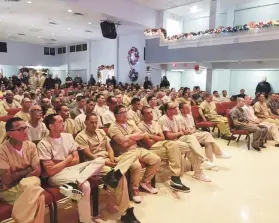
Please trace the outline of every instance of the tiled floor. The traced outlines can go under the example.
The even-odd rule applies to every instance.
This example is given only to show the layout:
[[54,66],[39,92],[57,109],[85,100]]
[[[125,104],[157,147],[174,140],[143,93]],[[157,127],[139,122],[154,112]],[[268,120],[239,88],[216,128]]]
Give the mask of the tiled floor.
[[[141,204],[135,206],[135,213],[142,223],[226,223],[279,223],[279,180],[278,176],[279,158],[279,148],[275,148],[272,141],[268,142],[268,148],[259,153],[253,150],[248,151],[243,140],[238,143],[234,142],[227,148],[225,140],[218,139],[218,143],[225,151],[233,156],[231,160],[216,160],[216,164],[220,167],[220,172],[210,171],[205,171],[207,175],[213,179],[212,183],[203,183],[196,180],[191,177],[191,172],[186,173],[183,177],[183,182],[191,188],[191,192],[187,194],[171,192],[166,182],[160,182],[166,176],[159,177],[157,186],[160,190],[158,195],[152,195],[143,193],[143,200]],[[113,198],[106,193],[101,196],[101,217],[97,218],[95,222],[118,222],[114,220],[104,221],[100,219],[116,219],[117,217],[106,213],[116,211],[110,206],[106,206],[106,201]],[[63,210],[62,205],[60,211],[60,218],[59,223],[77,223],[77,214],[75,209],[69,209]]]

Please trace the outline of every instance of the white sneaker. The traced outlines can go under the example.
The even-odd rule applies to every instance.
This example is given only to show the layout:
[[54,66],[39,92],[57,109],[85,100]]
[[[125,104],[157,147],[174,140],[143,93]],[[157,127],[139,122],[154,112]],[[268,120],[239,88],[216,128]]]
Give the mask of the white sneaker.
[[77,189],[72,189],[74,188],[70,185],[66,184],[63,185],[58,188],[60,188],[60,192],[67,197],[73,200],[79,201],[80,200],[83,198],[84,194],[83,192]]
[[215,167],[217,166],[213,163],[209,161],[204,161],[201,166],[202,166],[203,169],[210,170],[214,168]]
[[199,176],[193,175],[193,178],[204,182],[211,182],[211,179],[202,172]]
[[222,153],[221,155],[215,155],[216,158],[221,159],[229,159],[233,156],[227,154],[223,152]]
[[150,183],[146,183],[140,182],[140,186],[144,189],[150,193],[155,194],[159,193],[158,192],[158,189],[157,188],[153,188]]
[[137,188],[132,188],[132,198],[135,203],[141,203],[141,198],[139,193],[139,189]]

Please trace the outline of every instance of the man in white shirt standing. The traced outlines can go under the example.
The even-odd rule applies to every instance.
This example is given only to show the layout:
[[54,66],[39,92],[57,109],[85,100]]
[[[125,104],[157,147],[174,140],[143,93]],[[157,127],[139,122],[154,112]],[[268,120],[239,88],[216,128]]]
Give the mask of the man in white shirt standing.
[[279,133],[277,125],[273,123],[268,122],[264,122],[263,120],[258,118],[255,114],[254,109],[251,105],[252,103],[252,97],[250,96],[245,96],[244,102],[245,104],[243,107],[244,112],[247,119],[251,122],[255,124],[260,124],[265,126],[268,128],[268,132],[272,135],[273,139],[278,143],[274,145],[276,146],[274,147],[279,147]]

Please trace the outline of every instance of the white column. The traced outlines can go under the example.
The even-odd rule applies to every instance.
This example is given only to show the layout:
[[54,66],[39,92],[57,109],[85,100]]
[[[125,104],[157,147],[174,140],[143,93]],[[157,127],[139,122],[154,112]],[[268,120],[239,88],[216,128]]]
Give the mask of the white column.
[[68,74],[70,70],[70,64],[69,57],[70,51],[70,47],[68,44],[66,47],[66,74]]
[[165,15],[164,11],[160,10],[162,11],[157,11],[156,21],[155,26],[155,28],[163,28],[164,26],[164,13]]
[[211,92],[212,90],[212,82],[213,70],[211,69],[207,69],[206,78],[206,92],[209,93],[213,93]]
[[232,27],[234,26],[235,10],[235,5],[234,5],[230,7],[227,11],[226,25],[228,28],[228,26]]
[[87,80],[88,82],[92,73],[91,70],[91,41],[88,41],[87,44],[87,54],[88,52],[87,57],[88,64],[87,69]]
[[220,25],[220,21],[219,23],[220,17],[220,0],[211,0],[210,7],[210,12],[209,25],[209,29],[214,29],[219,27]]

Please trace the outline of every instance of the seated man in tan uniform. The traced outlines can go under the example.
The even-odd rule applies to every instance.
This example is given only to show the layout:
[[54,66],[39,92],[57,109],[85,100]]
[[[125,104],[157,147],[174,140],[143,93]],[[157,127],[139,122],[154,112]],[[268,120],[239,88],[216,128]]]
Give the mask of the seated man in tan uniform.
[[60,190],[65,196],[78,201],[79,220],[83,223],[93,223],[91,216],[90,198],[91,188],[88,179],[94,175],[98,175],[104,166],[105,163],[103,159],[98,158],[94,160],[79,164],[78,147],[72,135],[68,133],[64,133],[64,125],[63,118],[55,113],[45,117],[45,123],[50,132],[49,136],[42,139],[37,146],[40,159],[42,163],[45,172],[48,177],[49,184],[53,186],[60,186]]
[[170,188],[183,192],[190,192],[190,188],[186,187],[181,181],[180,176],[182,176],[184,171],[182,163],[182,155],[180,149],[176,143],[171,141],[166,140],[162,131],[158,123],[154,121],[152,109],[146,106],[144,106],[141,112],[143,117],[143,121],[138,126],[143,133],[147,133],[149,136],[144,138],[142,143],[144,148],[148,149],[157,155],[162,159],[167,159],[170,168],[173,174],[171,177]]
[[131,100],[131,108],[129,109],[127,114],[128,120],[132,120],[137,125],[139,124],[141,120],[141,116],[139,108],[140,108],[141,104],[140,99],[135,97]]
[[46,116],[47,116],[51,114],[56,114],[56,109],[59,107],[61,107],[62,101],[59,97],[53,97],[51,101],[52,105],[47,111],[45,115]]
[[245,104],[243,107],[243,108],[245,115],[249,122],[256,124],[259,124],[264,125],[268,127],[268,132],[272,135],[273,139],[278,143],[274,145],[276,146],[274,147],[279,147],[279,131],[277,126],[276,125],[276,124],[269,122],[265,122],[261,119],[260,119],[256,116],[254,110],[252,105],[251,107],[252,101],[252,97],[250,96],[245,96],[244,102]]
[[7,110],[7,109],[16,108],[21,108],[21,105],[15,100],[14,99],[14,94],[11,90],[7,90],[6,93],[6,99],[4,99],[1,103],[3,107]]
[[21,101],[22,110],[16,113],[14,117],[18,117],[22,119],[26,122],[30,120],[30,116],[29,112],[31,105],[31,100],[28,98],[23,98]]
[[107,100],[107,103],[109,110],[108,110],[102,115],[102,119],[104,127],[104,128],[108,128],[111,124],[115,122],[114,109],[117,105],[117,99],[113,96],[109,96]]
[[75,119],[78,115],[86,113],[85,112],[85,108],[84,110],[86,102],[86,101],[84,97],[85,96],[79,95],[81,96],[77,96],[76,99],[76,107],[70,110],[70,115],[72,119]]
[[237,104],[230,112],[230,116],[233,122],[235,128],[242,130],[246,130],[250,133],[253,133],[253,138],[252,147],[257,151],[261,151],[261,148],[267,148],[264,146],[264,142],[267,136],[268,129],[266,126],[249,122],[249,121],[246,117],[243,109],[244,103],[244,99],[240,97],[238,98],[237,99]]
[[93,111],[96,114],[100,117],[108,110],[108,106],[106,105],[105,104],[105,96],[103,94],[99,94],[96,96],[96,100],[97,102]]
[[[135,217],[133,213],[133,209],[130,205],[126,178],[125,177],[126,172],[130,167],[137,159],[136,154],[130,153],[125,153],[121,156],[115,159],[114,153],[111,147],[105,132],[101,129],[96,129],[97,125],[98,119],[97,115],[92,113],[86,116],[85,124],[86,128],[79,133],[76,137],[75,140],[83,151],[85,155],[86,160],[95,160],[96,158],[100,158],[105,160],[105,166],[101,172],[105,174],[109,172],[113,169],[112,173],[116,180],[116,184],[111,186],[115,188],[115,192],[117,203],[119,207],[119,211],[121,215],[121,220],[126,223],[135,222],[139,222],[135,220],[132,221]],[[105,183],[107,178],[104,178]]]
[[195,136],[189,135],[187,131],[182,128],[181,122],[177,114],[177,107],[175,103],[169,102],[164,105],[164,109],[166,114],[159,119],[159,123],[162,130],[164,134],[166,139],[169,140],[175,141],[178,145],[182,153],[186,153],[188,158],[194,169],[194,173],[193,178],[206,182],[212,182],[203,172],[201,168],[201,163],[203,163],[203,166],[207,169],[215,167],[215,165],[208,161],[204,155],[201,147]]
[[25,222],[42,223],[44,222],[45,198],[43,194],[42,195],[43,190],[40,186],[40,181],[39,177],[41,172],[39,159],[36,147],[32,142],[27,141],[28,138],[27,133],[27,127],[24,121],[18,117],[8,119],[5,126],[7,134],[10,139],[0,145],[0,200],[14,205],[12,213],[12,217],[17,223]]
[[69,109],[66,105],[62,104],[61,106],[56,109],[57,114],[61,116],[63,118],[64,124],[64,131],[65,133],[69,133],[75,137],[78,131],[74,120],[69,117]]
[[[212,136],[209,132],[205,132],[197,131],[194,120],[190,112],[191,107],[188,105],[180,102],[179,107],[181,113],[179,116],[181,119],[182,127],[191,134],[195,136],[199,142],[199,143],[204,145],[205,146],[205,150],[206,156],[209,160],[209,161],[213,163],[213,154],[214,154],[216,158],[224,159],[228,159],[232,157],[230,156],[225,154],[215,142],[214,138]],[[216,166],[215,169],[219,169]]]
[[221,134],[221,138],[227,140],[232,139],[230,140],[234,140],[237,138],[233,136],[231,137],[230,127],[229,129],[229,127],[227,118],[217,114],[215,102],[213,102],[213,97],[212,95],[207,93],[205,96],[205,100],[199,105],[199,113],[203,119],[205,121],[209,121],[217,123],[217,127],[219,128]]
[[260,95],[257,102],[253,105],[255,112],[256,116],[261,119],[265,122],[274,123],[279,129],[279,123],[278,116],[272,114],[266,103],[266,99],[264,95],[265,94],[260,94]]
[[151,109],[152,110],[153,120],[157,122],[162,115],[162,113],[157,106],[157,100],[155,96],[149,96],[148,98],[147,96],[147,101],[149,105],[149,106]]
[[30,119],[26,124],[28,127],[28,131],[27,129],[28,135],[28,139],[36,144],[43,138],[49,134],[49,132],[45,125],[42,121],[42,111],[41,107],[37,105],[33,105],[30,109]]
[[[128,121],[127,114],[127,108],[123,105],[117,105],[114,110],[114,114],[117,121],[111,125],[108,130],[108,136],[112,139],[111,144],[117,155],[121,155],[125,153],[131,153],[136,154],[138,160],[133,163],[130,168],[131,174],[132,193],[133,199],[136,203],[140,203],[141,199],[139,195],[139,185],[144,189],[149,192],[154,194],[159,193],[157,189],[152,187],[150,183],[151,180],[160,166],[160,158],[153,153],[143,148],[138,147],[137,142],[147,136],[147,134],[144,135],[141,131],[135,124],[133,121]],[[147,167],[144,175],[140,183],[141,170],[142,168],[140,162],[144,163]]]

